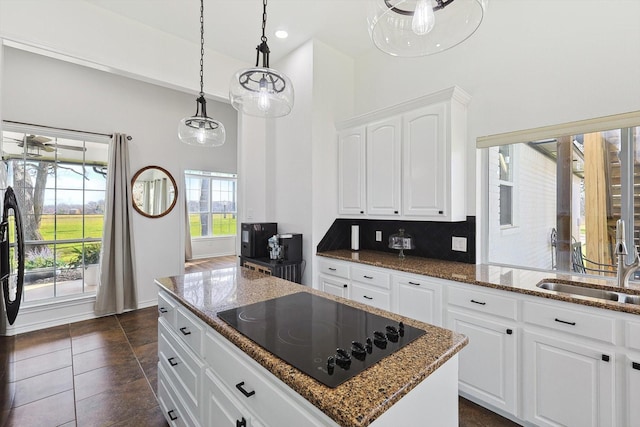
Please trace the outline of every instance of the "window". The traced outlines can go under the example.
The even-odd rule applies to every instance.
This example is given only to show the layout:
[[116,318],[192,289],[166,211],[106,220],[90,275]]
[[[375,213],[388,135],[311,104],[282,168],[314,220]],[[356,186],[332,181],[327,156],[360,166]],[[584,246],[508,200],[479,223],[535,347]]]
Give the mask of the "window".
[[108,145],[108,138],[94,137],[87,139],[85,134],[66,132],[62,135],[59,131],[5,124],[2,142],[3,164],[0,176],[6,177],[6,184],[13,187],[21,210],[25,242],[25,276],[24,303],[96,293],[98,268],[103,231]]
[[500,226],[513,226],[513,157],[512,152],[514,148],[510,145],[507,145],[498,147],[499,175],[499,196]]
[[[640,132],[640,126],[609,127],[601,120],[596,125],[603,129],[583,131],[575,123],[566,125],[575,132],[563,133],[562,126],[555,127],[558,136],[539,139],[527,139],[524,130],[520,142],[487,148],[488,192],[486,238],[486,262],[532,268],[613,277],[616,273],[617,256],[614,252],[616,241],[616,223],[618,219],[624,220],[626,227],[625,236],[629,253],[640,243]],[[504,233],[504,225],[513,224],[513,211],[518,212],[517,227]],[[634,257],[632,252],[625,262],[630,263]],[[539,130],[533,130],[531,136],[541,135]],[[514,187],[514,171],[517,176]],[[640,116],[634,122],[640,123]]]
[[187,170],[185,174],[188,210],[191,238],[236,235],[236,223],[237,211],[236,202],[237,182],[236,175],[202,171]]

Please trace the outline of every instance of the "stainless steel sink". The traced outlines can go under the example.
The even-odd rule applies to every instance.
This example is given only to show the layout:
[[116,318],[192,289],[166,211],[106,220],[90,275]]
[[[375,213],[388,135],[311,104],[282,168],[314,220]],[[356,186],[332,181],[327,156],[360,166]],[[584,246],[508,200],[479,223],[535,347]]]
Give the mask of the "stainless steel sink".
[[[616,292],[598,289],[584,287],[562,283],[550,282],[546,282],[542,282],[537,284],[536,286],[542,289],[558,292],[589,297],[612,301],[619,301],[620,295]],[[640,300],[636,303],[640,304]]]
[[628,303],[629,304],[640,305],[640,295],[621,295],[621,299],[620,302]]

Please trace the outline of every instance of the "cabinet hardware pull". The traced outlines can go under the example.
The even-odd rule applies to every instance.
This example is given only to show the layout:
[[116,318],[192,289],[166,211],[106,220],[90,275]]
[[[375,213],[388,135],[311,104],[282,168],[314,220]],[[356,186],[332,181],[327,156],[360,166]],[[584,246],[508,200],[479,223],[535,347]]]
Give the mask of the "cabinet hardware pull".
[[574,326],[576,325],[576,322],[573,322],[565,321],[557,318],[553,319],[557,322]]
[[470,301],[473,303],[481,305],[484,305],[482,306],[486,305],[486,302],[482,302],[471,299]]
[[349,286],[347,284],[343,284],[343,288],[347,288]]
[[186,335],[190,335],[191,333],[192,332],[188,331],[187,327],[183,327],[179,329],[182,333],[182,334],[186,336]]
[[506,332],[506,334],[511,335],[512,335],[513,331],[512,329],[507,329]]
[[437,212],[440,214],[443,214],[443,211],[441,210]]
[[327,269],[331,271],[336,271],[336,268],[330,267]]
[[178,419],[178,416],[175,415],[174,410],[171,410],[167,412],[167,414],[172,422]]
[[632,362],[632,368],[636,370],[640,370],[640,363],[636,362]]
[[172,357],[167,359],[171,366],[177,366],[178,364],[178,362],[176,362],[174,357]]
[[366,295],[363,295],[364,298],[369,300],[373,300],[373,297],[370,297]]
[[360,211],[360,214],[364,214],[364,211]]
[[398,211],[394,211],[394,214],[398,214],[400,212]]
[[246,398],[250,397],[255,394],[255,390],[250,391],[246,391],[244,388],[245,383],[244,381],[237,384],[236,383],[236,387]]
[[421,284],[416,282],[408,281],[408,284],[416,286],[420,286]]
[[363,275],[363,277],[370,280],[374,278],[371,276]]
[[246,421],[244,417],[243,416],[241,420],[236,420],[236,427],[246,427]]
[[602,358],[601,356],[602,361],[609,362],[610,360],[610,356],[608,355],[602,354]]
[[159,310],[160,313],[166,313],[169,311],[164,307],[160,307]]

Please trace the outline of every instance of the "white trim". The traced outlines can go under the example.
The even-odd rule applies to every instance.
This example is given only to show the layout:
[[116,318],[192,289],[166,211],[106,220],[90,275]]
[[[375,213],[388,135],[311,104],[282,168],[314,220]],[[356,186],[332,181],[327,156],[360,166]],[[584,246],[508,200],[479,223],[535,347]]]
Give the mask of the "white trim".
[[613,129],[617,129],[640,126],[640,111],[635,111],[619,114],[565,123],[524,130],[486,136],[478,137],[476,143],[476,148],[485,148],[502,145],[547,139],[565,135],[576,135]]

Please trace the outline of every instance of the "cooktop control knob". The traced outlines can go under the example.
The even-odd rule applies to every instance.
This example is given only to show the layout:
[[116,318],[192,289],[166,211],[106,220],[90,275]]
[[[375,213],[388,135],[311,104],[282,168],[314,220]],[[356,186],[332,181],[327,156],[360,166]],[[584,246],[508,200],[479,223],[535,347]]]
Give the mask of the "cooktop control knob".
[[351,362],[351,357],[349,353],[345,350],[341,348],[338,348],[337,351],[335,358],[335,361],[338,366],[344,369],[349,369]]
[[389,341],[394,342],[398,342],[399,336],[399,332],[397,328],[393,326],[386,326],[386,336]]
[[334,372],[335,365],[335,361],[333,356],[329,356],[327,362],[327,371],[329,375],[332,375]]
[[367,353],[371,354],[373,350],[373,343],[371,339],[372,338],[367,337],[366,342],[366,349]]
[[379,331],[374,331],[374,343],[377,347],[381,349],[385,349],[387,346],[387,339],[385,336],[385,334]]
[[361,343],[356,341],[352,341],[351,351],[351,355],[355,358],[359,360],[364,360],[366,356],[367,352],[364,345]]
[[399,326],[398,328],[400,337],[403,337],[404,335],[404,326],[403,322],[399,322]]

